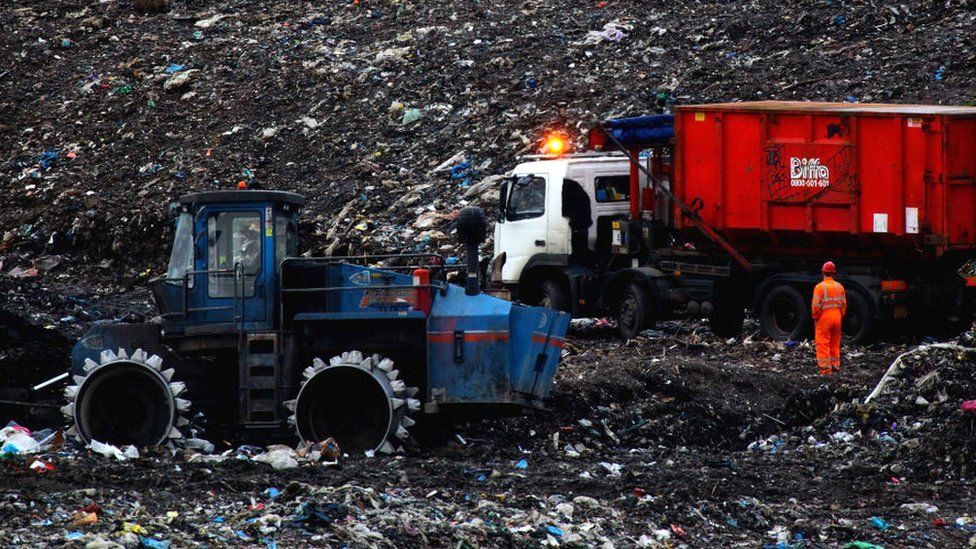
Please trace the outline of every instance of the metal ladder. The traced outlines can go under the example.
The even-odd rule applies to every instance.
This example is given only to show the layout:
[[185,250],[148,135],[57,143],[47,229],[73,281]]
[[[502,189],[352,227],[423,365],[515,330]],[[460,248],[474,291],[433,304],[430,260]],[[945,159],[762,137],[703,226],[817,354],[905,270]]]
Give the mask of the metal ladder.
[[244,334],[242,347],[239,356],[239,420],[244,426],[257,428],[279,426],[282,419],[280,403],[278,381],[280,369],[280,340],[276,332],[250,332]]

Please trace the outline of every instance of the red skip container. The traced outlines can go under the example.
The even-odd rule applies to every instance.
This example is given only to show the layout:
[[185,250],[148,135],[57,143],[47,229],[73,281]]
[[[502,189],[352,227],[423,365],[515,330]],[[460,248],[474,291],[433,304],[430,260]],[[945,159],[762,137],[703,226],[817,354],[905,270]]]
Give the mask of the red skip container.
[[[764,101],[677,107],[673,191],[698,211],[705,222],[722,231],[743,253],[762,253],[773,244],[779,253],[821,254],[825,249],[833,254],[918,255],[937,256],[955,250],[970,250],[976,247],[976,108],[965,107]],[[675,211],[676,227],[692,227]]]

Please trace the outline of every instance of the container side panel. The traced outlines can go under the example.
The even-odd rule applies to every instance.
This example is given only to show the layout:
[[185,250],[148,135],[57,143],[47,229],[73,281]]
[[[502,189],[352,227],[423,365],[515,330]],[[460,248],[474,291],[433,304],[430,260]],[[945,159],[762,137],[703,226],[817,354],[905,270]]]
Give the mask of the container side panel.
[[944,137],[941,117],[934,117],[925,129],[926,172],[925,179],[926,196],[925,201],[926,214],[925,218],[927,226],[922,228],[924,233],[937,237],[944,238],[946,233],[945,190],[944,172],[945,168],[944,156]]
[[[705,222],[714,227],[720,226],[720,209],[719,202],[721,194],[719,187],[722,183],[721,177],[721,155],[715,153],[721,150],[722,133],[715,113],[694,112],[685,112],[680,118],[680,145],[683,149],[681,156],[683,179],[680,196],[688,206],[695,207],[698,203],[696,199],[700,200],[701,208],[699,212]],[[683,220],[682,213],[678,209],[675,213],[675,220]],[[683,226],[692,226],[684,220]]]
[[861,191],[860,200],[860,231],[866,233],[884,233],[898,235],[904,234],[905,218],[903,203],[902,172],[902,116],[885,116],[883,117],[861,117],[858,121],[858,149]]
[[857,184],[857,173],[849,128],[839,117],[831,115],[778,115],[769,117],[766,127],[766,139],[762,153],[762,186],[771,230],[792,230],[850,232],[854,226],[851,209],[856,202]]
[[903,149],[902,147],[904,218],[905,222],[903,229],[905,235],[910,236],[922,233],[927,219],[927,213],[925,199],[925,177],[927,166],[926,143],[927,136],[922,127],[928,122],[922,117],[904,117],[902,121]]
[[968,118],[956,118],[949,121],[948,136],[948,207],[946,213],[949,244],[954,247],[963,246],[971,246],[976,240],[976,120]]
[[760,209],[762,204],[760,189],[760,163],[757,151],[761,150],[758,117],[750,114],[736,113],[727,113],[724,118],[725,136],[724,158],[725,168],[723,172],[725,193],[724,227],[732,229],[754,229],[760,225]]

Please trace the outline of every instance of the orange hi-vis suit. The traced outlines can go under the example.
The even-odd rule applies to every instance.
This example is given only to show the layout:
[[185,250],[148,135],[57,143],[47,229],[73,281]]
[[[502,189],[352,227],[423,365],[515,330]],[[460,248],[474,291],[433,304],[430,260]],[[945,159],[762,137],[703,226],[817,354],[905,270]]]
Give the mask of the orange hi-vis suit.
[[815,287],[813,295],[812,308],[812,316],[816,324],[815,331],[815,341],[819,371],[822,376],[840,372],[840,351],[842,332],[842,320],[847,308],[845,288],[831,277],[825,275],[824,280]]

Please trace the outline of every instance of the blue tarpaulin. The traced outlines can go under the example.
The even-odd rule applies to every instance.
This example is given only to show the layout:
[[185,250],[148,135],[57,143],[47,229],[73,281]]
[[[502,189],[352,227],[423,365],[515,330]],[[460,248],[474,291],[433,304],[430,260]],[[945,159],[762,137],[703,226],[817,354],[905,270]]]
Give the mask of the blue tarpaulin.
[[609,133],[628,148],[636,148],[666,142],[674,137],[674,116],[670,114],[659,114],[608,120],[605,125]]

